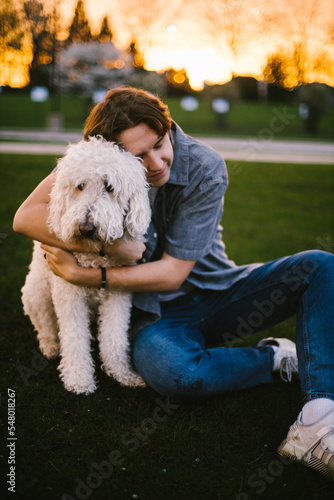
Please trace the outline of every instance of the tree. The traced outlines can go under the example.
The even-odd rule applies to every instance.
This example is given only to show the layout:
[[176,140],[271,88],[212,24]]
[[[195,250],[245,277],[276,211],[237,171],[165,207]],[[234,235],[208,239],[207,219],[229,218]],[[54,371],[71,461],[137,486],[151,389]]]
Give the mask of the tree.
[[330,104],[331,100],[330,90],[325,84],[316,83],[301,86],[298,90],[298,95],[300,103],[307,106],[307,115],[305,121],[305,129],[311,134],[316,134],[319,130],[320,121],[322,116]]
[[12,50],[19,51],[21,48],[22,39],[24,35],[21,20],[15,7],[12,0],[3,0],[3,2],[0,6],[0,45],[1,55],[4,55],[5,50]]
[[156,94],[162,97],[166,94],[166,77],[165,73],[158,73],[154,71],[149,71],[142,68],[137,68],[135,67],[127,83],[131,86],[136,88],[140,88],[152,93]]
[[269,84],[273,84],[281,88],[284,88],[288,86],[289,70],[288,66],[288,62],[285,56],[278,52],[269,56],[267,63],[263,71],[264,78],[266,79]]
[[[54,0],[52,12],[50,17],[52,40],[52,56],[50,78],[50,86],[53,93],[57,93],[57,79],[56,62],[58,54],[62,47],[62,43],[58,37],[61,30],[60,26],[60,22],[59,5],[60,0]],[[59,103],[56,106],[57,109],[59,107]]]
[[131,41],[129,48],[130,52],[133,58],[133,63],[136,68],[140,69],[144,68],[145,62],[143,55],[138,49],[137,47],[137,43],[135,41]]
[[102,21],[101,25],[100,32],[97,37],[98,42],[111,42],[113,38],[113,34],[109,25],[108,17],[106,16],[105,16]]
[[139,3],[138,0],[126,0],[115,5],[121,24],[128,35],[128,43],[135,47],[135,65],[138,67],[144,67],[145,63],[145,55],[150,48],[152,48],[165,32],[168,25],[173,23],[175,19],[184,8],[184,5],[188,0],[181,2],[178,0],[170,0],[167,2],[164,0],[141,0]]
[[231,72],[232,76],[237,73],[236,66],[238,58],[243,52],[246,45],[258,35],[260,22],[257,16],[257,9],[255,0],[250,0],[246,2],[242,0],[199,0],[198,5],[204,29],[215,47],[219,47],[222,55],[225,60],[231,61]]
[[66,92],[91,98],[94,90],[107,89],[127,83],[132,73],[133,69],[131,57],[127,52],[117,49],[112,42],[101,43],[96,41],[88,43],[77,42],[70,45],[63,50],[60,56],[59,67],[61,89]]
[[284,50],[289,67],[289,80],[288,85],[290,88],[305,84],[308,80],[308,76],[313,70],[320,53],[326,54],[325,47],[329,33],[326,23],[328,2],[321,0],[295,0],[292,2],[289,0],[276,0],[274,5],[275,13],[271,19],[271,27],[282,39],[288,41]]
[[24,32],[21,19],[20,18],[17,10],[12,0],[3,0],[3,1],[0,7],[0,58],[1,72],[0,85],[4,85],[11,84],[14,76],[13,73],[15,70],[15,64],[20,54],[21,49],[24,36]]
[[167,88],[168,96],[177,95],[185,95],[191,93],[192,90],[189,83],[189,78],[185,69],[177,70],[171,68],[166,71]]
[[66,45],[76,42],[90,42],[92,39],[92,35],[90,26],[85,11],[83,0],[78,0],[75,8],[74,15],[72,22],[69,28],[69,36],[66,41]]
[[43,66],[51,63],[53,59],[54,47],[53,35],[50,26],[50,19],[49,15],[45,10],[43,4],[37,0],[28,0],[23,3],[23,9],[25,16],[26,25],[31,37],[32,54],[32,58],[29,69],[30,79],[31,84],[48,85],[49,83],[47,73],[43,73],[42,68]]

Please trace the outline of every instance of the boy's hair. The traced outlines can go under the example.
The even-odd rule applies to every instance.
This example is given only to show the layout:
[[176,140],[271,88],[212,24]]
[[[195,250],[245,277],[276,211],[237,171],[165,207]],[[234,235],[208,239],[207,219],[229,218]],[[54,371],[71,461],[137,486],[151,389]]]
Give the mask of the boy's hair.
[[115,142],[119,142],[119,134],[123,131],[136,126],[144,122],[161,137],[165,135],[171,129],[171,120],[167,106],[158,98],[151,94],[142,90],[129,87],[122,87],[109,90],[104,100],[95,106],[90,113],[86,121],[84,131],[84,137],[87,141],[89,136],[95,136],[100,135],[108,141]]

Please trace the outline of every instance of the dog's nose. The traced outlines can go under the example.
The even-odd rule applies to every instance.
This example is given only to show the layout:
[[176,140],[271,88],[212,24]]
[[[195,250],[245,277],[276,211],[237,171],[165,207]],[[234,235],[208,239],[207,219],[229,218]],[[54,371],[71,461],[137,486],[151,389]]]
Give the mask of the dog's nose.
[[95,234],[97,230],[96,226],[92,223],[83,223],[79,225],[79,230],[82,236],[86,238],[92,238]]

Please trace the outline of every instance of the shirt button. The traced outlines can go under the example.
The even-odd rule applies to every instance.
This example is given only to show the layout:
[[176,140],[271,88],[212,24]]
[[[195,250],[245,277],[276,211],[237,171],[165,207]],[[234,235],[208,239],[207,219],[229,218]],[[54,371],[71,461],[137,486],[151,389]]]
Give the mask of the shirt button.
[[144,258],[141,259],[142,263],[146,263],[146,259]]
[[153,236],[155,238],[157,238],[157,233],[154,233]]

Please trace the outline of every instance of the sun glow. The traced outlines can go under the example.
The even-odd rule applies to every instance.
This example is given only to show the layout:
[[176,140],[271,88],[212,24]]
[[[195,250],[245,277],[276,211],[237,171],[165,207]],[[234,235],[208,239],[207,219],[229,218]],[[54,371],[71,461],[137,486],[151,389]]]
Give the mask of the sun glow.
[[[264,0],[253,0],[254,6],[246,12],[248,22],[243,29],[252,24],[254,17],[261,20],[256,36],[247,38],[246,43],[240,43],[236,50],[228,41],[222,26],[212,34],[207,28],[205,14],[199,12],[202,0],[185,3],[179,0],[170,0],[171,6],[159,16],[139,16],[139,10],[145,8],[146,1],[158,6],[160,0],[142,0],[137,9],[128,10],[135,5],[136,0],[121,3],[117,0],[83,0],[87,16],[94,34],[98,33],[104,16],[108,16],[114,37],[113,41],[118,48],[128,50],[130,42],[135,39],[138,48],[142,53],[146,69],[161,72],[172,68],[178,72],[185,71],[194,90],[201,90],[205,84],[225,83],[231,79],[233,75],[252,76],[259,79],[263,79],[263,71],[270,55],[277,53],[286,58],[291,87],[298,83],[298,75],[294,75],[294,67],[288,67],[288,59],[294,52],[294,45],[298,50],[298,30],[294,35],[291,29],[299,25],[297,21],[301,19],[296,12],[296,4],[304,5],[305,9],[316,4],[310,0],[295,0],[290,4],[290,0],[280,0],[285,5],[289,5],[294,16],[286,16],[285,10],[283,27],[267,29],[266,20],[279,18],[274,6],[275,2]],[[304,73],[305,81],[319,81],[330,85],[334,85],[334,53],[333,35],[328,34],[334,14],[333,0],[317,0],[321,7],[318,22],[311,26],[311,21],[307,21],[308,30],[313,35],[307,38],[307,50],[305,54]],[[0,63],[0,85],[8,85],[21,88],[29,83],[28,65],[31,61],[31,52],[27,42],[23,53],[9,51]],[[72,19],[77,0],[58,0],[64,29],[61,35],[62,39],[66,39],[68,27]],[[242,40],[242,33],[237,28],[236,33],[230,32],[230,36]],[[173,2],[178,4],[179,9],[176,14],[168,15],[172,10]],[[233,0],[229,5],[244,5],[241,0]],[[225,6],[225,0],[212,0],[212,6],[218,2]],[[122,8],[127,16],[120,16]],[[42,0],[48,6],[51,0]],[[143,24],[142,29],[137,29],[140,22]],[[181,79],[180,74],[174,77]]]
[[18,52],[14,50],[8,50],[3,56],[1,63],[0,78],[0,86],[8,85],[14,88],[19,88],[29,84],[29,75],[28,66],[31,61],[31,52]]
[[209,48],[205,49],[199,49],[183,48],[178,50],[153,48],[146,53],[146,66],[148,70],[160,71],[167,68],[173,68],[177,70],[185,69],[189,78],[189,83],[194,90],[201,90],[204,85],[204,80],[209,83],[218,82],[222,83],[231,79],[231,68],[229,63],[220,59],[218,55],[214,50]]

